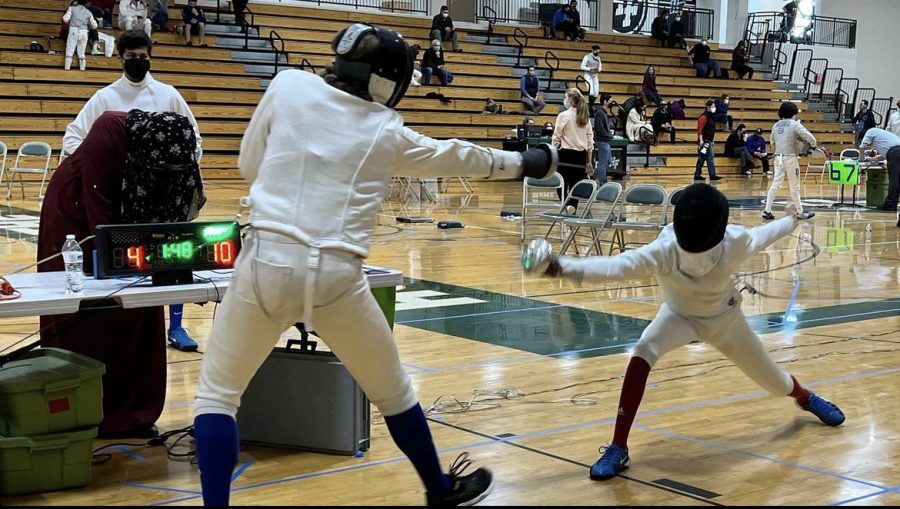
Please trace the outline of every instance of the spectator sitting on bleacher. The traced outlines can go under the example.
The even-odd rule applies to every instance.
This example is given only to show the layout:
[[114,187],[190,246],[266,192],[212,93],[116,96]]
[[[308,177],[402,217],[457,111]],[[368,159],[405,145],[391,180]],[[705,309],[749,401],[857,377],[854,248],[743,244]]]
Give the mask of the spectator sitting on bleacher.
[[558,39],[561,32],[566,40],[575,40],[578,34],[577,25],[575,25],[574,19],[572,16],[570,4],[564,4],[561,8],[556,11],[553,21],[553,27]]
[[643,78],[642,91],[647,100],[654,105],[659,105],[663,100],[657,89],[655,68],[650,65],[647,69]]
[[128,31],[135,30],[142,30],[147,34],[148,38],[151,37],[152,29],[152,24],[148,16],[148,6],[145,0],[121,0],[119,4],[119,12],[118,25],[120,29]]
[[660,11],[659,16],[655,18],[651,26],[651,37],[658,40],[660,47],[664,47],[668,44],[669,38],[668,16],[669,12],[666,8]]
[[733,130],[733,117],[728,112],[730,101],[730,96],[727,94],[722,94],[719,98],[715,100],[716,109],[715,120],[718,123],[722,123],[726,126],[726,130],[731,131]]
[[700,43],[694,45],[688,53],[692,58],[693,65],[697,71],[697,77],[708,77],[711,70],[715,78],[721,77],[721,68],[718,61],[710,58],[711,52],[709,47],[707,38],[703,37]]
[[682,49],[686,48],[686,42],[684,36],[684,26],[682,20],[682,15],[680,12],[675,14],[675,19],[669,27],[668,46],[674,48]]
[[113,28],[112,21],[112,13],[113,9],[116,4],[116,0],[92,0],[92,7],[99,9],[102,14],[103,23],[102,24],[102,28],[107,29]]
[[672,112],[668,104],[663,99],[651,118],[651,124],[654,132],[658,136],[665,132],[668,132],[670,136],[670,141],[672,144],[676,143],[676,130],[673,123],[673,117]]
[[746,175],[751,175],[752,170],[755,166],[750,153],[746,145],[746,141],[745,124],[741,123],[737,127],[729,136],[726,140],[724,154],[727,157],[740,159],[741,168],[741,174]]
[[580,13],[577,9],[577,0],[570,0],[569,4],[570,10],[570,15],[572,18],[575,28],[576,32],[576,36],[575,40],[581,42],[585,40],[586,34],[586,30],[581,27]]
[[540,98],[540,81],[536,74],[534,66],[529,66],[526,74],[520,80],[521,101],[530,112],[536,115],[539,114],[546,105],[544,101]]
[[430,34],[430,38],[445,41],[450,39],[453,51],[457,52],[461,51],[458,42],[458,36],[452,21],[449,15],[449,8],[446,6],[442,6],[438,15],[434,16],[432,23]]
[[748,79],[753,79],[754,69],[748,65],[749,59],[747,52],[746,41],[742,40],[739,41],[732,54],[732,58],[731,69],[735,71],[738,76],[738,79],[743,79],[746,74]]
[[197,6],[197,0],[188,0],[188,5],[182,9],[183,27],[184,31],[185,43],[188,46],[192,46],[192,35],[198,35],[200,47],[207,47],[208,45],[204,43],[204,39],[206,26],[206,18],[203,9]]
[[89,34],[88,33],[90,29],[96,29],[98,26],[93,14],[85,6],[88,0],[76,0],[74,4],[67,10],[62,20],[69,25],[68,35],[66,40],[65,61],[64,67],[66,71],[71,69],[73,57],[77,50],[80,70],[84,71],[86,67],[85,51],[88,41]]
[[444,55],[442,49],[440,40],[434,38],[431,48],[425,51],[422,62],[422,66],[423,78],[422,85],[427,86],[431,84],[431,78],[433,74],[438,76],[442,86],[448,86],[453,80],[453,75],[446,69]]
[[415,87],[419,87],[421,85],[422,79],[423,74],[421,70],[421,62],[418,60],[414,62],[414,68],[412,73],[410,85]]
[[150,0],[150,17],[152,24],[153,30],[168,32],[168,21],[169,17],[168,10],[168,0]]
[[650,143],[649,134],[653,134],[653,129],[652,125],[646,118],[646,106],[641,99],[636,106],[629,111],[626,124],[626,133],[629,140],[633,142],[646,142]]
[[[100,27],[104,26],[104,9],[95,6],[93,0],[88,0],[85,5],[91,12],[97,23],[97,29],[93,30],[89,30],[89,35],[88,42],[92,48],[91,54],[96,55],[105,54],[106,57],[112,57],[115,46],[115,38],[99,31]],[[99,44],[101,41],[104,45],[104,52],[99,51]]]
[[769,175],[773,173],[770,169],[769,162],[770,159],[774,158],[774,155],[767,153],[766,142],[761,128],[757,128],[753,134],[748,137],[746,145],[749,152],[752,158],[760,160],[762,164],[764,174]]
[[869,102],[866,100],[862,100],[859,105],[859,109],[852,122],[854,125],[854,130],[856,137],[856,142],[859,143],[863,138],[869,129],[876,127],[876,121],[873,113],[869,108]]

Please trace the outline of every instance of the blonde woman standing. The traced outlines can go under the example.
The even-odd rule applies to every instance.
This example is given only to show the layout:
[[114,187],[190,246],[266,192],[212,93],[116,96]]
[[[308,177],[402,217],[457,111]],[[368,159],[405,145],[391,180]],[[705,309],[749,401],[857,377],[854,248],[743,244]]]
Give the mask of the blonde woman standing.
[[[592,176],[594,172],[591,159],[594,146],[593,129],[590,123],[589,107],[586,99],[578,89],[571,88],[567,90],[563,103],[566,110],[558,114],[552,138],[553,145],[558,149],[559,162],[558,169],[563,178],[566,194],[580,180]],[[570,214],[574,214],[578,204],[578,200],[568,199],[567,208]]]

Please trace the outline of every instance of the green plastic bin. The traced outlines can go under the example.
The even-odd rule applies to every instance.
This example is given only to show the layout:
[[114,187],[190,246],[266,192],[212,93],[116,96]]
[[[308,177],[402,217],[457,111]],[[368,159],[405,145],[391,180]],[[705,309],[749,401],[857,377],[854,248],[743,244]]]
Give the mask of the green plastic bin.
[[0,437],[0,496],[9,496],[79,487],[89,484],[91,477],[91,467],[93,438],[97,435],[97,427],[64,433],[50,434],[32,437]]
[[101,378],[105,371],[104,363],[70,351],[54,348],[43,348],[26,353],[21,359],[0,366],[0,436],[11,437],[31,437],[45,434],[97,426],[103,418]]
[[889,175],[886,169],[879,168],[870,168],[867,170],[866,185],[866,206],[878,207],[882,206],[887,196],[889,185]]

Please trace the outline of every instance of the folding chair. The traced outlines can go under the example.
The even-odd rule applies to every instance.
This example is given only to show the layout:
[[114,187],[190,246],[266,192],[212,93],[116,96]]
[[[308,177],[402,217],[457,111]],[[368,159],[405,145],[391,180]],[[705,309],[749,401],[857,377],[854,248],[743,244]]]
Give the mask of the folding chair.
[[[543,211],[552,210],[560,210],[563,204],[562,199],[558,197],[557,190],[559,190],[561,195],[565,194],[564,189],[564,181],[561,175],[557,172],[545,179],[537,179],[526,177],[523,181],[522,212],[520,237],[523,241],[525,239],[526,222],[529,218],[529,210],[533,210],[538,209]],[[552,200],[540,199],[539,195],[551,194]],[[535,217],[531,220],[539,219],[539,217]]]
[[586,217],[580,218],[564,219],[563,224],[571,227],[572,231],[560,249],[560,255],[565,254],[569,246],[573,246],[578,255],[577,236],[581,227],[590,228],[590,240],[584,256],[590,255],[591,250],[595,248],[598,255],[603,255],[601,240],[601,236],[605,228],[611,225],[617,215],[616,211],[619,205],[622,194],[622,187],[620,183],[614,182],[608,182],[600,187],[595,193],[592,208]]
[[[641,244],[634,242],[626,242],[624,232],[629,231],[654,232],[658,234],[666,222],[668,209],[668,197],[665,190],[662,186],[654,184],[638,184],[628,188],[624,193],[622,207],[631,206],[629,215],[632,219],[636,216],[646,215],[650,219],[656,216],[656,220],[632,221],[616,221],[611,226],[615,232],[610,247],[610,252],[613,252],[613,245],[617,246],[622,253],[629,244]],[[660,210],[658,216],[653,211],[657,206]]]
[[0,184],[6,171],[6,169],[8,150],[7,146],[4,142],[0,141]]
[[[597,182],[591,179],[583,179],[575,184],[571,189],[568,196],[563,201],[558,212],[545,211],[539,214],[539,217],[551,220],[550,226],[544,238],[548,239],[554,227],[559,223],[562,237],[562,222],[564,219],[583,218],[589,214],[598,186]],[[570,198],[579,200],[580,213],[576,215],[571,215],[566,213],[566,204]]]
[[809,173],[811,168],[818,169],[819,173],[816,182],[819,183],[824,179],[828,167],[829,157],[828,153],[822,148],[816,148],[807,162],[802,182],[804,183]]
[[[5,173],[7,177],[7,199],[11,199],[13,174],[18,174],[22,193],[22,198],[25,199],[23,174],[42,174],[42,178],[40,186],[38,198],[43,200],[43,189],[50,171],[50,160],[52,151],[50,146],[46,142],[31,141],[25,143],[18,149],[15,161],[12,167],[8,168]],[[23,158],[36,159],[43,162],[41,166],[22,166]]]
[[[667,215],[668,213],[668,209],[671,209],[673,214],[678,201],[686,188],[680,187],[675,189],[669,194],[668,198]],[[664,226],[669,224],[669,220],[668,215],[663,224]]]

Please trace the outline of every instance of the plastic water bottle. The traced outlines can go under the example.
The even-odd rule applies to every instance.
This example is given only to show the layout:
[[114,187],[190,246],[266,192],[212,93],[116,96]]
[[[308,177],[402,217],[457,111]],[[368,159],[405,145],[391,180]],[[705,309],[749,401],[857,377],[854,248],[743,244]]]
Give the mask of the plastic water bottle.
[[867,224],[865,230],[865,234],[866,240],[871,240],[872,230],[871,224]]
[[74,235],[66,235],[66,240],[62,249],[62,255],[64,262],[66,275],[65,290],[67,294],[78,294],[82,292],[84,276],[83,269],[83,252]]

